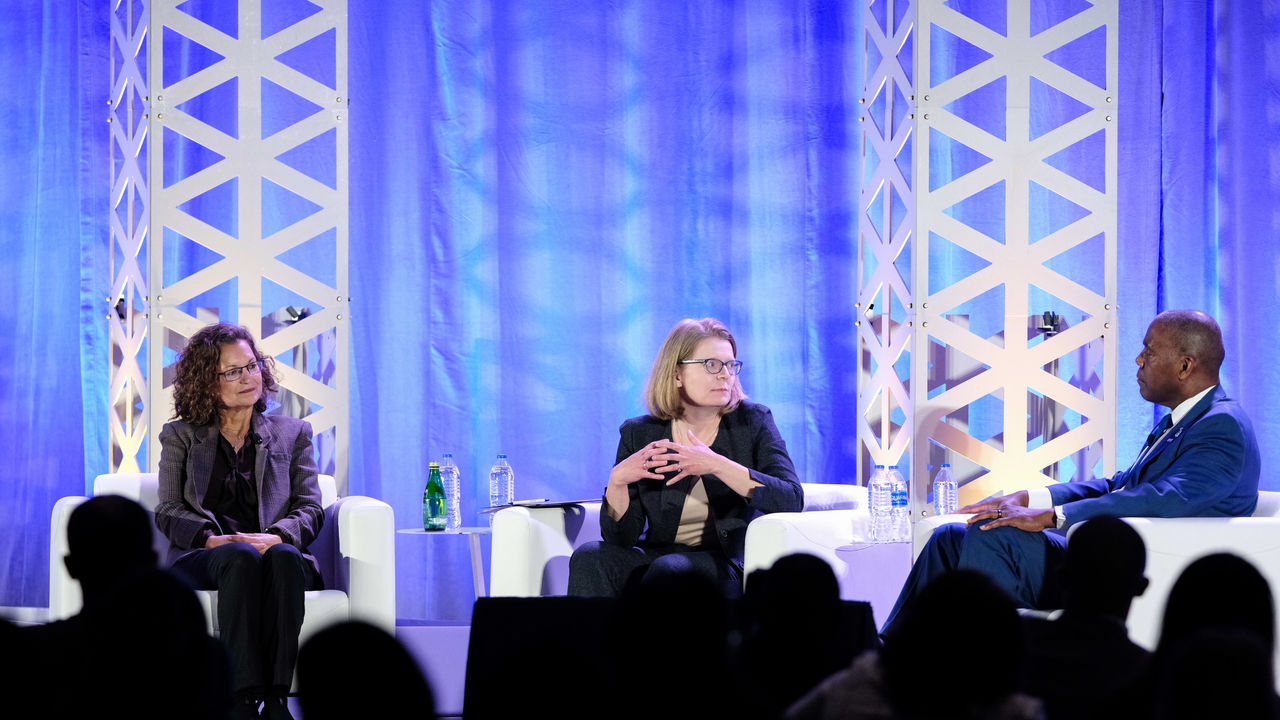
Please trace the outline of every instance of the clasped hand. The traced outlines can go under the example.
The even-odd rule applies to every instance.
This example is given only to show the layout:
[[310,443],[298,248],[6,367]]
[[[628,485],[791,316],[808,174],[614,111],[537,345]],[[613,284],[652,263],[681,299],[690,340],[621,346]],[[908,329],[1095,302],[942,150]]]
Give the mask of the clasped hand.
[[1027,491],[1019,491],[1006,496],[987,499],[961,508],[957,512],[963,514],[973,513],[966,526],[971,527],[978,523],[980,530],[987,530],[1008,526],[1031,532],[1035,532],[1056,526],[1056,519],[1052,509],[1033,509],[1028,507],[1029,497]]
[[693,433],[688,431],[689,444],[681,444],[668,440],[660,440],[649,443],[615,466],[610,478],[611,483],[629,485],[642,479],[667,479],[666,485],[673,484],[688,476],[710,474],[715,474],[724,459],[712,450]]
[[268,548],[283,541],[280,537],[271,533],[237,533],[229,535],[215,535],[208,538],[205,548],[210,549],[223,545],[235,542],[243,542],[252,546],[261,554],[265,553]]

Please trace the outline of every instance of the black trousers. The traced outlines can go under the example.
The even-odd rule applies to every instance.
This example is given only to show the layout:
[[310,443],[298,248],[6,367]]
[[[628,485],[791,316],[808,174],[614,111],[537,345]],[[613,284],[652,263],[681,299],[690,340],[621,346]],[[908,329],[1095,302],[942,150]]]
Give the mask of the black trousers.
[[248,543],[231,543],[211,549],[198,550],[174,562],[173,569],[189,578],[197,589],[218,591],[218,622],[221,638],[228,647],[232,662],[232,690],[260,694],[267,691],[288,692],[298,651],[298,638],[304,615],[304,592],[318,585],[318,576],[310,563],[295,546],[284,543],[274,545],[261,555]]
[[673,546],[664,550],[624,547],[600,541],[583,544],[571,554],[567,594],[571,596],[590,597],[619,597],[628,584],[668,573],[696,573],[708,578],[730,598],[742,596],[742,577],[738,568],[721,554],[680,546]]

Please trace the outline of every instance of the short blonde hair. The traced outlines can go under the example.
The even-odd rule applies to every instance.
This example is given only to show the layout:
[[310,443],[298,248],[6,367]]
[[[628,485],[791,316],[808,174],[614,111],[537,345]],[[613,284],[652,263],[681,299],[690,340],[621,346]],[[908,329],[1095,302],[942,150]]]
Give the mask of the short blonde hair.
[[[671,420],[681,418],[685,409],[675,380],[680,361],[689,359],[699,343],[708,338],[719,338],[728,341],[732,348],[735,360],[738,352],[734,337],[721,322],[710,317],[697,320],[685,318],[675,325],[665,339],[655,359],[645,390],[644,399],[649,412],[661,420]],[[739,375],[733,375],[729,401],[720,412],[722,416],[736,409],[747,396],[742,388]]]

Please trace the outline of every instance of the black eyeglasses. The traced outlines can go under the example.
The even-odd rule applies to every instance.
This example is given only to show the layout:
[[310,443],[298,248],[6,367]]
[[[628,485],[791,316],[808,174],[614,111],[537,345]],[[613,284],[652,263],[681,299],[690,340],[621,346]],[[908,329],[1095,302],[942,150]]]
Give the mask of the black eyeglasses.
[[714,375],[720,373],[722,369],[727,369],[729,375],[733,376],[738,375],[743,364],[741,361],[735,360],[725,362],[715,358],[709,358],[705,359],[694,359],[679,361],[678,364],[702,364],[707,372]]
[[243,373],[247,372],[251,375],[255,375],[259,374],[262,368],[263,360],[256,360],[242,367],[237,367],[216,373],[226,382],[234,382],[240,379]]

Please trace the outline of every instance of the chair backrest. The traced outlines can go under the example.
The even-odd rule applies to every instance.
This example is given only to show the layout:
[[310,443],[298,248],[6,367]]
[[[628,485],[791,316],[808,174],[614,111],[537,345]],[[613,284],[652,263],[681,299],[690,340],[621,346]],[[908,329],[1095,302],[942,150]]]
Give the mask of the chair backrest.
[[867,489],[863,486],[839,484],[809,483],[802,483],[803,499],[803,511],[812,511],[852,509],[867,508]]
[[[153,513],[158,502],[158,473],[118,473],[100,475],[95,478],[93,492],[94,496],[111,494],[127,497],[142,505],[148,511]],[[333,476],[325,475],[318,475],[318,482],[321,493],[321,505],[326,508],[337,500],[336,482]]]

